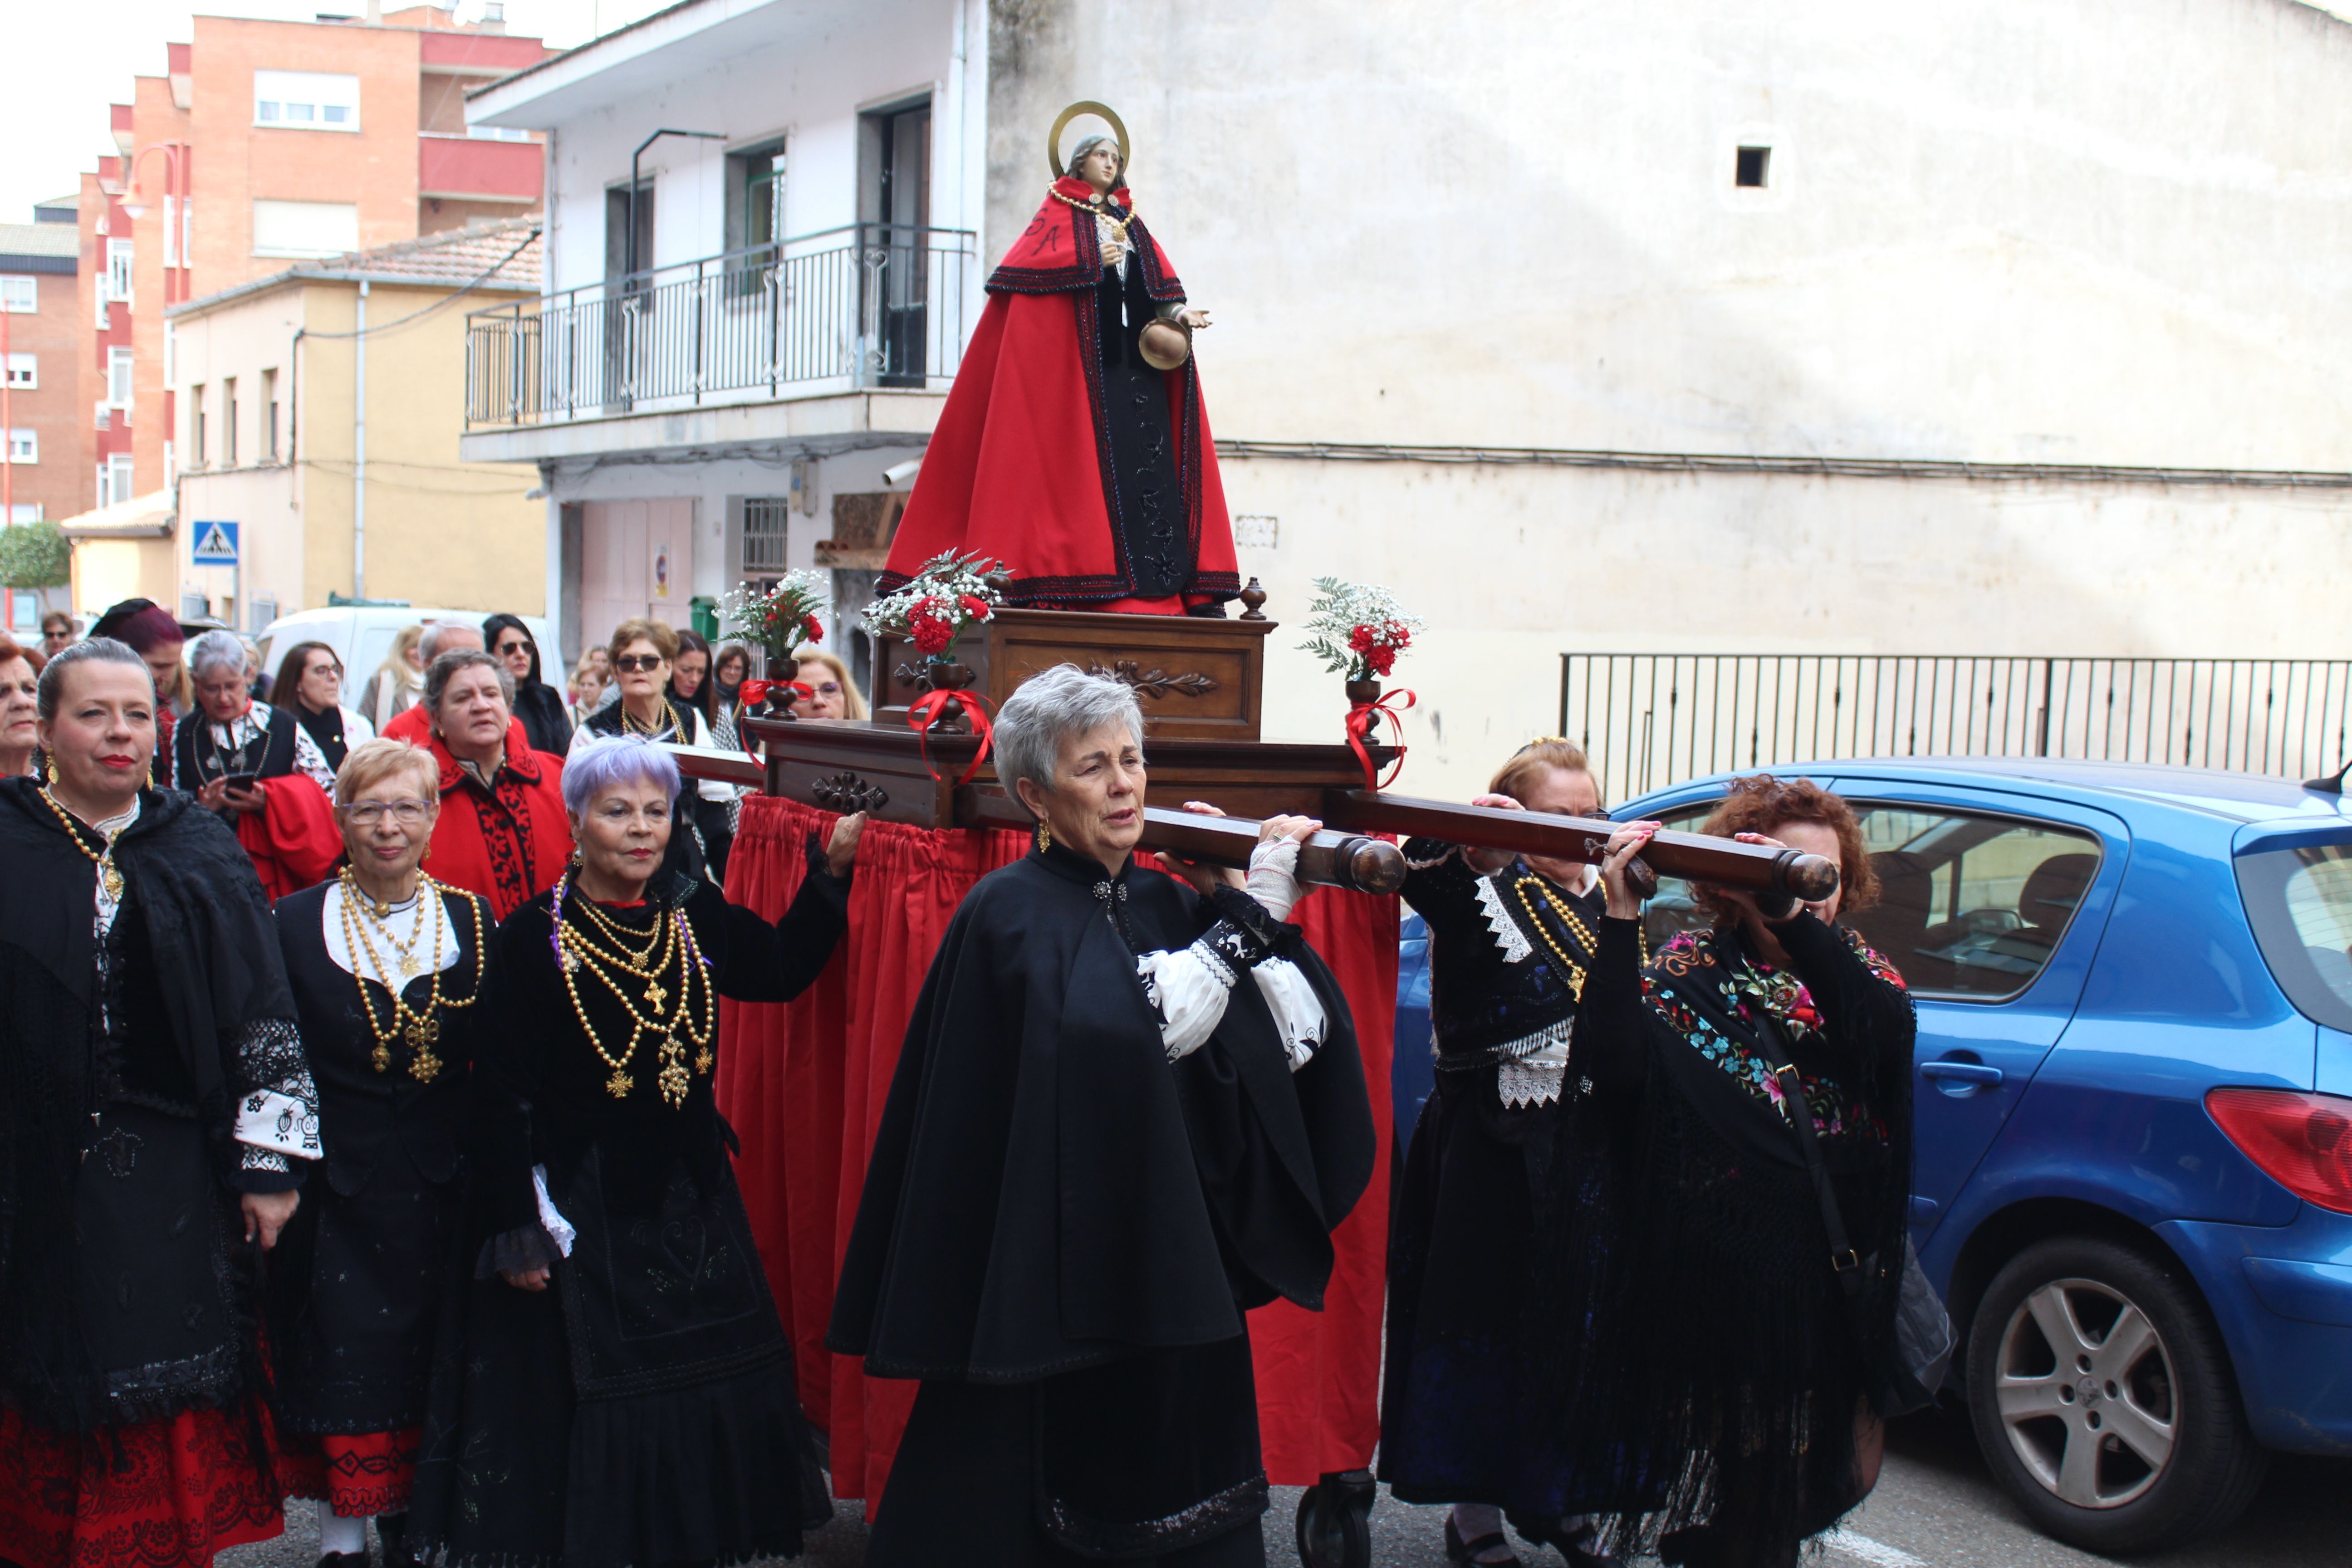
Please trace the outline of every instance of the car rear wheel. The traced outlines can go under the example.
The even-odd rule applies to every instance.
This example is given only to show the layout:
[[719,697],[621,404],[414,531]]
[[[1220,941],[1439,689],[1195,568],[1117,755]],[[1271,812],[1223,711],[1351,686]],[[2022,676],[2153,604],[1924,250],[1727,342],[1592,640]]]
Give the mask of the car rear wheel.
[[2046,1533],[2088,1551],[2128,1552],[2186,1541],[2225,1526],[2244,1509],[2259,1485],[2268,1459],[2247,1428],[2224,1348],[2195,1289],[2173,1269],[2131,1247],[2101,1238],[2062,1237],[2029,1247],[1995,1276],[1976,1312],[1969,1344],[1968,1393],[1978,1440],[1988,1463],[2020,1505]]

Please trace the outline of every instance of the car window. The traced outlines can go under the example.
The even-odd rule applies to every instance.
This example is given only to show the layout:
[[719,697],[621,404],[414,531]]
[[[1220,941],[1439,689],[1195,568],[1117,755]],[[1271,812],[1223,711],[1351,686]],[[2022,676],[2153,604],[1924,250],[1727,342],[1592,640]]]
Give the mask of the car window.
[[[1855,800],[1854,806],[1881,891],[1874,905],[1842,916],[1898,969],[1913,993],[1991,1001],[2012,996],[2025,989],[2045,966],[2101,865],[2101,842],[2089,832],[2050,823]],[[1685,881],[1665,878],[1646,915],[1653,948],[1675,931],[1708,923]],[[1696,831],[1715,807],[1710,801],[1660,815],[1670,827]]]
[[2297,1010],[2320,1024],[2352,1032],[2352,842],[2315,844],[2242,854],[2236,858],[2235,870],[2251,924],[2269,968]]
[[347,667],[348,700],[355,702],[360,690],[382,666],[400,628],[394,626],[373,626],[364,627],[359,632],[355,656]]

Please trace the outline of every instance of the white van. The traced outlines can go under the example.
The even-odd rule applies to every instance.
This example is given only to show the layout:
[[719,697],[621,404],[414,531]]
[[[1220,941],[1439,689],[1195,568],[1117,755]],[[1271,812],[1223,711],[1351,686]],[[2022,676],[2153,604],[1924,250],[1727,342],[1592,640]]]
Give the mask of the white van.
[[[395,635],[405,626],[445,621],[466,624],[478,630],[489,613],[467,610],[353,605],[300,611],[276,618],[257,637],[261,668],[274,678],[284,650],[304,641],[319,641],[332,647],[345,669],[343,701],[356,708],[360,693],[388,655]],[[562,691],[568,674],[548,621],[542,616],[521,616],[541,651],[541,679]]]

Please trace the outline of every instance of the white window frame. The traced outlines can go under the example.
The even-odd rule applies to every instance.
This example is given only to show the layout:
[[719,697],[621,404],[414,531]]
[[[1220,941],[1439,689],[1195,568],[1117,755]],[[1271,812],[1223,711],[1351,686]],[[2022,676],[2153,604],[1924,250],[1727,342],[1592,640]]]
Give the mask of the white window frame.
[[257,69],[254,73],[254,126],[262,129],[358,132],[361,123],[360,79],[354,74]]
[[11,352],[7,356],[5,370],[5,384],[13,390],[38,390],[37,354],[31,353]]
[[0,450],[0,461],[9,466],[38,466],[38,430],[31,427],[16,427],[9,430],[4,450]]
[[101,431],[111,429],[111,407],[101,398],[94,405],[94,416],[93,428]]
[[135,489],[135,464],[131,455],[118,453],[110,458],[108,466],[113,469],[115,478],[114,489],[119,492],[114,499],[118,502],[126,502],[132,498]]
[[110,239],[107,243],[106,258],[107,267],[101,284],[106,299],[130,305],[133,300],[135,241],[127,239]]
[[37,279],[36,275],[0,274],[0,309],[12,313],[37,313],[38,309]]
[[44,502],[15,502],[14,514],[9,521],[13,523],[37,522],[45,520]]
[[107,377],[108,395],[107,405],[110,408],[127,411],[131,408],[135,393],[135,352],[131,348],[110,347],[108,351]]

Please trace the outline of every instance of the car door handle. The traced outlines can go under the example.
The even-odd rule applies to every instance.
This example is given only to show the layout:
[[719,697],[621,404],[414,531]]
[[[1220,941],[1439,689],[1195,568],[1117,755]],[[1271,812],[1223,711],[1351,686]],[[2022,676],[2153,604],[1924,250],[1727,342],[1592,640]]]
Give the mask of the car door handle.
[[2004,1081],[2002,1069],[1979,1063],[1953,1060],[1930,1060],[1920,1065],[1918,1070],[1921,1076],[1927,1078],[1954,1079],[1979,1085],[1999,1085]]

